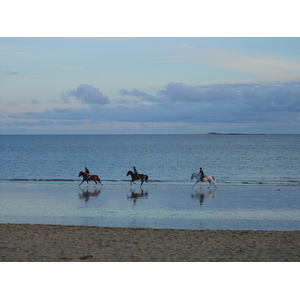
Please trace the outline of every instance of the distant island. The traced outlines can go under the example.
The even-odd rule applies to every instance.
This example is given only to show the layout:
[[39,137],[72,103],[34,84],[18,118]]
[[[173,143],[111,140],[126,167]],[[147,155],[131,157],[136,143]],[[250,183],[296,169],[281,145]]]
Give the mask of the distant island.
[[212,132],[207,133],[210,135],[265,135],[267,134],[259,133],[254,134],[248,133],[224,133]]
[[[210,133],[205,133],[193,134],[196,135],[267,135],[269,134],[261,133],[224,133],[212,132],[208,132]],[[271,133],[270,135],[272,135]]]

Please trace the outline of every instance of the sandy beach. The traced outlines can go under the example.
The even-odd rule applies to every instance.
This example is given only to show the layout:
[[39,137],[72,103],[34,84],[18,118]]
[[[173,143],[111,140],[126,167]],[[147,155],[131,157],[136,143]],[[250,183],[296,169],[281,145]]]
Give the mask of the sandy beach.
[[0,224],[0,262],[120,262],[300,262],[300,231],[262,231],[240,230],[195,230],[128,228],[121,228],[85,226],[39,225],[25,224]]
[[299,194],[299,187],[249,186],[222,186],[217,189],[193,189],[189,186],[150,185],[144,190],[123,185],[108,185],[101,189],[97,189],[84,187],[80,189],[72,183],[1,183],[0,239],[0,262],[7,262],[194,262],[300,262],[300,219],[298,198]]

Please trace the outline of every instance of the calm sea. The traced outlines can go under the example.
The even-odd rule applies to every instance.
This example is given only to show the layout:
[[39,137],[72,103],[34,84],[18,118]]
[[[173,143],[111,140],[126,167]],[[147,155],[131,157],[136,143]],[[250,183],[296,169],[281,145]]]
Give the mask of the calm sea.
[[139,172],[149,175],[149,182],[160,184],[192,184],[191,175],[202,167],[206,175],[213,175],[217,180],[218,184],[235,185],[249,184],[254,185],[300,185],[300,158],[299,154],[300,144],[300,135],[0,135],[0,162],[1,168],[0,181],[79,181],[78,173],[87,166],[92,174],[97,174],[104,183],[119,184],[130,179],[125,174],[135,166]]
[[[299,163],[300,135],[59,135],[0,135],[0,223],[24,223],[101,226],[201,229],[295,230],[300,228],[300,211],[299,192],[300,184]],[[196,179],[191,180],[191,174],[199,171],[200,166],[207,175],[213,175],[217,180],[217,188],[208,189],[208,183],[203,184],[203,188],[192,187]],[[80,179],[77,174],[87,166],[92,173],[100,176],[104,186],[83,183],[79,188]],[[126,176],[128,170],[132,170],[134,165],[140,173],[149,175],[149,181],[140,189],[139,184],[129,186],[130,178]]]

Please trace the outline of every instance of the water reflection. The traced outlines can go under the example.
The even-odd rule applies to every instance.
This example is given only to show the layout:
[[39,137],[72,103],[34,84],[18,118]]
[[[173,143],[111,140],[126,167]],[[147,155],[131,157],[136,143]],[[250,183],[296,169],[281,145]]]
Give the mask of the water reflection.
[[84,190],[81,188],[80,188],[82,192],[83,193],[79,193],[79,198],[81,199],[85,199],[83,200],[87,201],[91,198],[89,197],[99,197],[97,196],[101,193],[101,189],[95,188],[94,191],[89,191],[87,187],[86,190]]
[[130,187],[130,191],[131,195],[127,195],[127,199],[132,199],[133,201],[133,205],[135,205],[136,201],[140,198],[146,198],[148,196],[148,192],[143,193],[145,192],[141,188],[139,192],[135,192],[135,190],[131,188]]
[[210,188],[209,193],[203,193],[201,188],[200,191],[200,192],[194,189],[195,193],[193,194],[191,194],[191,198],[194,199],[198,199],[200,203],[201,206],[202,204],[203,203],[205,198],[212,198],[210,199],[214,198],[215,194],[216,194],[216,190],[211,190]]

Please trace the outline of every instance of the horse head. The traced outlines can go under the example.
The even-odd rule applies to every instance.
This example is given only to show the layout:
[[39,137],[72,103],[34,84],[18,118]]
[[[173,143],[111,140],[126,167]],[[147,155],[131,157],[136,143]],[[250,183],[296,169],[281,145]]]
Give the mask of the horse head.
[[128,171],[126,176],[127,176],[132,174],[132,171]]
[[83,176],[84,178],[85,173],[81,171],[80,170],[78,177]]

